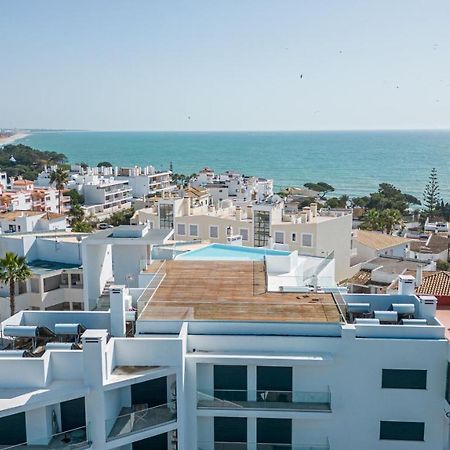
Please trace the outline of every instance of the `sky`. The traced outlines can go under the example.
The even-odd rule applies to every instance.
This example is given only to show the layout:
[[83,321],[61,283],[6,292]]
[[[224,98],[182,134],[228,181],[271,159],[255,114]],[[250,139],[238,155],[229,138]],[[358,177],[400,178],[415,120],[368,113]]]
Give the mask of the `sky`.
[[159,130],[163,131],[262,130],[450,129],[450,5],[449,0],[189,0],[26,0],[0,0],[0,127],[105,130]]

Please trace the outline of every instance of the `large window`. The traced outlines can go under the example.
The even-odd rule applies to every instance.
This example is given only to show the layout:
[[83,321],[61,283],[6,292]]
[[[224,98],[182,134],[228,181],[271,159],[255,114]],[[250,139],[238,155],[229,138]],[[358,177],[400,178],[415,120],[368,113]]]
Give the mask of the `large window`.
[[[292,440],[292,421],[289,419],[258,418],[257,418],[257,444],[291,444]],[[276,449],[276,446],[272,447]]]
[[427,370],[392,369],[382,369],[382,388],[391,389],[426,389],[427,381]]
[[61,431],[67,431],[72,430],[86,426],[85,411],[85,397],[78,398],[60,403],[61,417]]
[[247,400],[247,366],[229,365],[214,365],[214,396],[221,399],[228,400]]
[[174,224],[173,219],[174,221],[173,210],[173,205],[169,204],[162,204],[159,206],[160,224],[160,228],[169,228],[169,229],[173,228]]
[[270,234],[270,213],[267,211],[254,211],[254,247],[262,247],[267,245]]
[[283,367],[257,366],[257,401],[292,402],[292,367]]
[[19,413],[11,415],[0,418],[0,447],[13,445],[22,444],[27,441],[26,430],[25,413]]
[[226,443],[230,442],[237,443],[247,443],[247,419],[238,417],[214,417],[214,441],[217,443]]
[[414,441],[424,441],[424,432],[425,424],[422,422],[409,422],[387,421],[380,421],[380,440],[391,440]]

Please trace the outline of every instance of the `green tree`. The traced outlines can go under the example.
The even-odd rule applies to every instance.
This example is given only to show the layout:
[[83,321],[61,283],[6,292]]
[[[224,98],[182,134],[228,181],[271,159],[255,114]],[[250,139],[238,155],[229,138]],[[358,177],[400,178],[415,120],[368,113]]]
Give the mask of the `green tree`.
[[106,161],[102,161],[97,164],[97,167],[113,167],[113,166],[110,162]]
[[93,227],[88,221],[84,220],[79,220],[81,221],[77,221],[72,224],[72,232],[88,233],[92,232],[94,228]]
[[85,218],[85,214],[83,208],[78,204],[74,204],[76,205],[72,205],[71,209],[69,211],[69,215],[71,223],[72,224],[79,222],[82,222]]
[[67,195],[71,198],[71,202],[72,206],[75,205],[80,205],[84,204],[84,196],[79,193],[76,189],[72,189],[67,192]]
[[106,221],[108,223],[113,226],[125,225],[129,225],[131,219],[134,214],[134,208],[130,208],[122,211],[118,211],[112,214]]
[[442,260],[438,260],[436,263],[436,269],[440,271],[448,271],[450,268],[450,263],[447,261]]
[[437,176],[437,172],[436,168],[432,168],[429,177],[428,182],[426,185],[423,196],[424,210],[425,214],[431,219],[435,216],[439,208],[440,200],[441,202],[439,185]]
[[403,222],[401,213],[395,209],[386,209],[379,213],[380,221],[380,225],[384,231],[388,234],[391,234],[393,230],[397,225],[401,225]]
[[366,230],[375,231],[381,231],[382,229],[381,219],[379,211],[375,209],[371,209],[367,211],[366,211],[362,218],[362,221],[361,228]]
[[305,187],[319,193],[322,200],[324,200],[327,194],[334,191],[334,187],[329,184],[324,182],[320,182],[314,183],[309,182],[304,184]]
[[59,166],[56,170],[51,173],[50,178],[50,184],[54,184],[59,193],[59,204],[58,206],[60,214],[62,210],[62,198],[64,189],[69,180],[69,175],[67,171],[60,167]]
[[15,314],[15,287],[17,282],[24,281],[28,279],[31,275],[31,271],[28,266],[25,257],[18,256],[17,254],[10,252],[6,252],[4,257],[0,259],[0,280],[5,283],[9,283],[10,310],[11,316]]
[[339,197],[332,197],[326,200],[326,206],[330,208],[344,208],[346,207],[349,200],[350,200],[349,196],[344,194]]

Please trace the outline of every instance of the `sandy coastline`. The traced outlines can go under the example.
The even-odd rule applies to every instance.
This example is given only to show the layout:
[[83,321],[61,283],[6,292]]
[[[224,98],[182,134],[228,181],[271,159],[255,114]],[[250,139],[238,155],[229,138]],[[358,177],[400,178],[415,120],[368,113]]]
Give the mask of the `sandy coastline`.
[[31,133],[20,132],[22,133],[17,133],[11,136],[5,137],[0,137],[0,147],[2,147],[6,145],[11,144],[18,140],[22,139],[28,136]]

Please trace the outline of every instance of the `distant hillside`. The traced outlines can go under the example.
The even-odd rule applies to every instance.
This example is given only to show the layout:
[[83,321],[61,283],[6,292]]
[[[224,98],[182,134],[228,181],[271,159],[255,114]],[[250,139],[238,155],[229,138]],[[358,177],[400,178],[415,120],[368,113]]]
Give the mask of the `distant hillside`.
[[[6,171],[9,177],[12,176],[16,177],[20,175],[29,180],[35,180],[37,176],[43,169],[45,165],[63,164],[67,163],[67,156],[61,153],[45,151],[40,151],[27,146],[20,144],[15,145],[11,144],[0,149],[0,170]],[[11,161],[12,157],[16,161]]]

